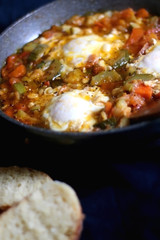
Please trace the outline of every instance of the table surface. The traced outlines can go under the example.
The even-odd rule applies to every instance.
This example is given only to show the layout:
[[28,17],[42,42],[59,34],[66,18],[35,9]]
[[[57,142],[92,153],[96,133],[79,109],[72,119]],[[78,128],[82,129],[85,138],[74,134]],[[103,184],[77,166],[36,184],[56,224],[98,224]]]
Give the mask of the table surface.
[[[91,142],[86,145],[71,145],[69,146],[56,144],[39,138],[38,136],[34,137],[24,132],[16,130],[10,126],[4,126],[4,123],[0,121],[0,143],[2,155],[0,159],[0,166],[6,166],[17,165],[31,167],[46,172],[54,179],[63,181],[71,185],[76,191],[80,199],[85,214],[84,227],[81,238],[81,240],[126,240],[130,239],[153,240],[159,239],[160,233],[160,226],[159,228],[160,216],[160,143],[160,139],[152,139],[152,141],[146,141],[139,143],[128,143],[121,141],[118,145],[113,143],[109,145],[107,142],[94,145]],[[0,0],[0,29],[1,31],[27,13],[49,2],[45,0],[34,0],[30,1],[24,0]]]

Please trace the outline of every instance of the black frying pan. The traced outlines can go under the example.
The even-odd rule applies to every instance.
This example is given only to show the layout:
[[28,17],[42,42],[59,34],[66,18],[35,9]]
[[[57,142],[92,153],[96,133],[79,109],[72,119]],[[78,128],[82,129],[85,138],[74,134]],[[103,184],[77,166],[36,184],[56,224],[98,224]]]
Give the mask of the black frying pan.
[[[49,29],[51,25],[55,24],[59,24],[75,14],[83,14],[90,11],[109,10],[115,9],[120,10],[125,8],[130,7],[137,9],[144,7],[152,13],[156,15],[160,15],[160,1],[158,0],[96,0],[68,0],[57,0],[52,3],[48,4],[29,14],[24,17],[11,26],[2,33],[0,37],[0,66],[1,68],[7,56],[13,53],[17,49],[23,46],[25,43],[30,41],[37,37],[42,32],[47,29]],[[42,138],[47,140],[66,144],[90,142],[90,141],[101,142],[101,141],[118,143],[124,141],[131,142],[131,143],[148,139],[154,138],[160,136],[160,119],[158,118],[151,121],[146,121],[134,124],[124,128],[119,129],[115,129],[108,131],[104,131],[88,133],[69,133],[57,132],[50,130],[42,129],[35,127],[29,126],[16,121],[16,120],[10,118],[0,111],[1,122],[1,127],[3,130],[3,123],[7,124],[18,129],[25,131],[30,134],[35,135]]]

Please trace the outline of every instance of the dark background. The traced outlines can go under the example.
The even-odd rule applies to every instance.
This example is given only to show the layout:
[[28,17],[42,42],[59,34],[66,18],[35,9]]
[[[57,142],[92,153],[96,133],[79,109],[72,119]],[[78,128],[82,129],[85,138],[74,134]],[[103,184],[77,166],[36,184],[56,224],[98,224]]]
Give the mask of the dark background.
[[[0,120],[0,146],[1,150],[0,165],[5,166],[15,165],[31,167],[47,172],[53,179],[65,181],[75,189],[80,199],[86,217],[84,223],[84,228],[81,239],[84,240],[129,240],[135,239],[146,240],[156,240],[160,239],[160,146],[160,138],[144,139],[137,143],[135,141],[127,143],[121,138],[119,143],[107,142],[94,144],[90,143],[70,146],[64,146],[55,144],[26,134],[26,133],[7,125],[3,120]],[[0,31],[4,30],[11,24],[26,14],[45,4],[51,2],[44,0],[0,0]]]

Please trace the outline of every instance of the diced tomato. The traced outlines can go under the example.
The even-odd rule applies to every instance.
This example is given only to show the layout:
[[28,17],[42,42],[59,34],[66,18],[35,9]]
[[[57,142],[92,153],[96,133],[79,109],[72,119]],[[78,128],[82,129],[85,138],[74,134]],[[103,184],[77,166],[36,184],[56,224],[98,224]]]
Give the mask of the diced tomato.
[[30,53],[29,51],[25,51],[19,54],[19,58],[23,60],[28,58],[28,57]]
[[17,55],[12,55],[8,57],[7,60],[6,65],[7,63],[7,68],[10,69],[14,68],[15,64],[17,60]]
[[4,66],[1,71],[1,74],[4,79],[6,79],[8,75],[8,71],[7,66]]
[[143,36],[144,34],[144,30],[141,28],[133,28],[130,36],[126,44],[128,46],[133,44],[138,43]]
[[12,78],[12,77],[16,78],[23,77],[26,73],[26,67],[22,64],[21,64],[17,66],[14,70],[10,72],[8,76],[10,77],[8,78]]
[[121,18],[127,21],[130,21],[134,18],[135,14],[134,10],[132,8],[128,8],[122,11],[121,12]]
[[93,66],[98,63],[98,59],[100,59],[95,55],[93,54],[89,56],[87,61],[86,64],[86,68],[89,68]]
[[126,43],[125,47],[129,50],[130,53],[137,54],[143,46],[144,44],[143,37],[145,33],[145,31],[141,28],[133,28],[130,36]]
[[12,107],[9,107],[3,112],[10,117],[13,117],[14,111]]
[[44,84],[44,85],[49,87],[50,85],[50,81],[46,81]]
[[154,98],[156,99],[160,99],[160,92],[156,94],[154,94]]
[[127,101],[129,106],[131,106],[133,108],[138,109],[144,105],[145,104],[145,100],[141,95],[137,94],[136,94],[132,92],[132,94],[131,92],[128,96],[128,100]]
[[16,104],[15,107],[17,110],[21,110],[26,111],[27,110],[27,106],[24,104],[19,102],[19,103]]
[[106,32],[107,33],[111,31],[112,27],[111,22],[109,17],[105,17],[101,19],[94,24],[94,28],[95,30],[97,26],[99,28],[96,30],[100,30],[98,31],[102,30]]
[[9,83],[12,85],[18,82],[20,82],[20,79],[18,78],[13,77],[9,79]]
[[143,85],[145,84],[141,84],[135,88],[134,92],[139,95],[146,99],[146,100],[150,100],[152,96],[152,94],[153,92],[151,87],[149,86]]
[[42,33],[42,37],[46,38],[47,39],[51,38],[53,36],[54,32],[52,30],[48,30]]
[[93,73],[96,75],[101,72],[105,70],[105,68],[104,67],[99,65],[100,64],[95,64],[93,67]]
[[136,17],[141,18],[146,18],[150,16],[149,12],[144,8],[139,9],[136,13]]

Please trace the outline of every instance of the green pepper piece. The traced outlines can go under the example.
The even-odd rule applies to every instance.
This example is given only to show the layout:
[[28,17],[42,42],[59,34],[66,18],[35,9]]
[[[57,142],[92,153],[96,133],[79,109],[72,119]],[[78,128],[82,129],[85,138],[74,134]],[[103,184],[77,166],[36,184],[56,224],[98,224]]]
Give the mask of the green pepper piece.
[[104,84],[102,83],[114,82],[121,81],[122,79],[121,75],[116,72],[115,70],[110,70],[112,71],[103,71],[96,75],[92,77],[91,84],[92,86],[99,85]]
[[113,117],[111,118],[110,118],[101,122],[94,125],[94,127],[100,128],[100,129],[104,130],[108,127],[115,128],[117,123],[117,120]]
[[47,81],[54,80],[58,77],[62,75],[61,74],[62,65],[58,59],[54,59],[56,60],[53,60],[50,66],[47,71]]
[[30,54],[28,58],[28,61],[31,62],[39,60],[45,53],[46,49],[48,46],[44,44],[39,44]]
[[52,61],[50,60],[45,60],[41,62],[36,66],[36,68],[41,69],[44,71],[48,69],[51,64]]
[[24,94],[26,91],[26,89],[22,82],[18,82],[13,85],[15,90],[21,94]]
[[37,47],[38,43],[37,43],[33,41],[26,43],[23,48],[24,51],[31,52]]
[[120,53],[118,57],[115,61],[113,67],[115,69],[123,66],[128,63],[130,58],[129,59],[129,54],[128,50],[124,49],[123,49],[118,53]]
[[130,82],[134,80],[138,80],[147,81],[155,79],[153,78],[155,77],[151,74],[136,74],[128,78],[125,82],[125,83]]

